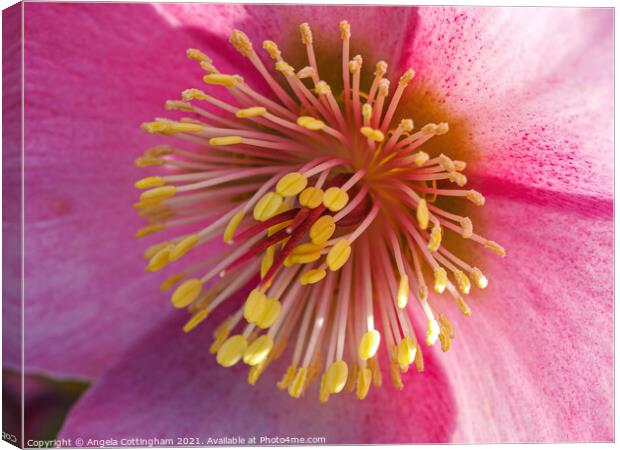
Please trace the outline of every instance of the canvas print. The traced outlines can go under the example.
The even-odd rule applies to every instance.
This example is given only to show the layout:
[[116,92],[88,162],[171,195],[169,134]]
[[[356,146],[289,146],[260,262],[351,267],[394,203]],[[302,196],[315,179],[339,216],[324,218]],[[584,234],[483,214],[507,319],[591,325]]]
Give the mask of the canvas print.
[[544,7],[271,5],[220,3],[65,3],[23,2],[3,11],[3,440],[20,447],[142,447],[448,443],[613,442],[613,8]]

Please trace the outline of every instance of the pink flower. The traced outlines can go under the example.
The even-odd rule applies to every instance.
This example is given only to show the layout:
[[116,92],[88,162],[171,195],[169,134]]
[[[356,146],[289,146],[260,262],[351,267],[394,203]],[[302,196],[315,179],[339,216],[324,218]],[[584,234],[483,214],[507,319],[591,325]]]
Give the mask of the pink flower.
[[[32,373],[92,379],[93,385],[73,409],[60,435],[67,437],[120,438],[256,436],[325,437],[328,443],[612,440],[612,102],[611,45],[612,13],[608,10],[472,8],[347,8],[299,6],[189,5],[72,5],[26,4],[25,31],[25,369]],[[485,213],[473,216],[476,231],[506,245],[508,258],[479,258],[490,283],[471,300],[472,318],[449,312],[456,335],[447,354],[424,347],[425,372],[402,374],[405,389],[397,393],[386,375],[382,389],[371,388],[364,402],[343,394],[333,395],[327,405],[320,405],[314,392],[296,401],[274,387],[289,361],[265,370],[256,386],[247,386],[241,364],[223,370],[208,353],[213,329],[226,316],[216,312],[188,335],[180,331],[187,319],[172,310],[147,273],[131,231],[141,226],[130,209],[136,195],[131,183],[145,175],[131,164],[137,153],[162,142],[138,129],[140,122],[161,115],[161,102],[198,83],[205,72],[184,57],[186,48],[202,48],[222,73],[242,75],[249,84],[260,81],[250,63],[227,43],[232,29],[242,29],[258,49],[265,38],[277,42],[285,58],[298,69],[308,64],[296,28],[304,21],[312,26],[320,71],[323,57],[340,53],[339,22],[344,18],[352,25],[351,56],[362,53],[364,73],[381,58],[389,63],[393,89],[408,66],[417,71],[402,102],[418,130],[427,122],[449,122],[451,131],[418,148],[436,158],[442,151],[466,162],[469,182],[486,195]],[[452,247],[461,258],[474,246],[457,241]],[[341,72],[339,67],[325,76],[331,84]],[[418,333],[426,325],[415,313]],[[244,295],[226,301],[241,306]],[[264,82],[259,92],[272,96]]]

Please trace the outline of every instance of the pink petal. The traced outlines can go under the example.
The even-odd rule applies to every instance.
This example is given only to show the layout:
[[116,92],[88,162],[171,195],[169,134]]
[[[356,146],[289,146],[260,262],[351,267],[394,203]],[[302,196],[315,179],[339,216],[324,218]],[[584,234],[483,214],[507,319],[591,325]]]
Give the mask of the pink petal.
[[347,443],[444,442],[450,440],[454,426],[452,397],[444,373],[431,354],[426,359],[426,371],[422,374],[407,373],[404,377],[405,389],[399,394],[386,376],[382,389],[372,389],[365,401],[358,401],[352,393],[344,392],[331,398],[327,404],[320,405],[315,385],[302,399],[296,400],[274,386],[286,368],[286,360],[267,368],[255,387],[246,384],[247,366],[223,369],[207,351],[211,341],[211,327],[198,328],[188,335],[181,333],[182,321],[176,320],[163,322],[137,345],[111,370],[99,379],[89,392],[84,395],[70,413],[61,433],[63,437],[103,438],[158,437],[196,437],[203,439],[230,436],[306,437],[317,436],[325,437],[328,444]]
[[547,199],[544,205],[537,203],[536,191],[518,194],[510,199],[494,195],[487,198],[488,220],[485,229],[489,237],[505,245],[508,256],[502,259],[492,254],[479,265],[489,279],[489,287],[484,291],[476,290],[468,301],[474,314],[466,319],[455,310],[449,317],[455,319],[457,336],[452,349],[445,357],[447,375],[454,390],[458,407],[457,428],[454,437],[455,442],[613,441],[613,229],[611,205],[594,209],[567,196],[557,199]]
[[22,74],[20,69],[21,15],[22,4],[18,4],[4,10],[2,15],[3,31],[3,77],[3,152],[2,156],[3,170],[2,174],[3,226],[2,231],[4,240],[2,247],[3,270],[2,277],[2,322],[4,329],[2,346],[4,367],[19,370],[21,357],[21,243],[21,198],[20,194],[21,184],[21,124],[20,103],[22,94],[19,80]]
[[408,48],[408,63],[418,71],[412,87],[416,97],[431,99],[433,103],[445,106],[452,117],[440,114],[430,118],[436,121],[449,119],[454,132],[462,133],[471,153],[469,157],[470,169],[479,173],[490,173],[519,184],[582,195],[611,197],[612,188],[613,52],[613,12],[609,9],[537,8],[429,8],[420,8],[420,16],[413,44]]
[[[26,192],[25,365],[28,370],[75,376],[94,376],[114,361],[124,347],[171,310],[158,288],[159,281],[143,272],[142,250],[156,240],[135,241],[133,234],[141,225],[131,206],[138,198],[132,181],[144,176],[132,163],[144,149],[162,141],[138,128],[141,122],[164,114],[163,103],[167,98],[178,98],[180,91],[200,81],[201,69],[185,57],[185,49],[198,44],[219,47],[223,40],[207,31],[199,39],[169,25],[150,5],[62,4],[27,4],[26,9],[25,36],[26,92]],[[224,24],[227,18],[213,13],[214,20]]]

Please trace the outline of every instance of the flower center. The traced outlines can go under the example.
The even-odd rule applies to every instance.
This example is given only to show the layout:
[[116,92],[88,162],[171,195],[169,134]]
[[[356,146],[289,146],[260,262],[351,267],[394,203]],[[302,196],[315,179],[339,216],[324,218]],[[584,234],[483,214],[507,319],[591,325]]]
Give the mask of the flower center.
[[[262,47],[273,60],[280,83],[265,66],[246,35],[236,29],[229,40],[240,53],[249,59],[272,92],[269,97],[258,92],[237,74],[222,74],[205,54],[192,48],[186,53],[206,71],[203,81],[215,91],[228,91],[227,101],[193,88],[183,92],[181,101],[167,101],[167,108],[192,114],[177,121],[161,119],[142,125],[147,132],[179,138],[179,145],[153,147],[135,161],[139,167],[161,166],[161,174],[140,179],[135,186],[144,190],[136,207],[149,224],[137,232],[137,237],[168,232],[169,238],[147,249],[148,271],[159,271],[191,252],[199,262],[163,281],[162,292],[176,286],[171,300],[174,307],[187,309],[192,316],[183,328],[187,333],[205,320],[210,313],[250,282],[257,283],[244,302],[216,329],[211,351],[222,366],[229,367],[242,361],[250,366],[249,381],[253,385],[266,367],[292,345],[291,364],[278,385],[297,399],[315,379],[320,379],[319,397],[322,402],[346,387],[364,399],[371,385],[382,385],[378,354],[382,343],[389,361],[389,373],[396,388],[403,389],[401,374],[412,364],[423,371],[422,342],[448,350],[455,333],[444,309],[457,307],[466,316],[472,312],[462,296],[471,293],[470,277],[480,290],[488,285],[483,273],[441,245],[444,230],[483,245],[504,257],[503,247],[475,233],[470,219],[445,211],[434,204],[438,197],[462,198],[480,206],[486,201],[480,193],[466,189],[465,162],[426,153],[423,145],[435,136],[449,132],[447,123],[426,124],[417,131],[411,119],[394,120],[398,105],[415,72],[408,68],[391,94],[386,62],[378,61],[370,86],[361,87],[362,56],[349,56],[350,26],[345,20],[341,24],[343,93],[335,94],[319,73],[309,24],[299,26],[309,65],[296,71],[284,59],[275,42],[265,41]],[[200,261],[198,248],[221,237],[230,246],[213,258]]]

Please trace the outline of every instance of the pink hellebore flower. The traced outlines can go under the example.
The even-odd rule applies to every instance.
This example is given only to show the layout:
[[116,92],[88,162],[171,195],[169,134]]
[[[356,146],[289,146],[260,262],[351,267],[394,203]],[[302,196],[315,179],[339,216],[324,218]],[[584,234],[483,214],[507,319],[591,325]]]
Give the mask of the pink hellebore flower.
[[[613,440],[612,387],[612,11],[599,9],[408,7],[339,7],[305,6],[61,4],[27,3],[25,7],[25,371],[53,376],[92,379],[92,387],[73,408],[61,432],[62,437],[120,438],[258,436],[325,437],[328,443],[575,441]],[[319,69],[330,84],[342,76],[342,68],[321,65],[331,57],[339,59],[342,46],[338,24],[345,18],[351,26],[351,54],[364,56],[362,84],[367,88],[372,82],[371,68],[381,59],[387,61],[393,92],[409,66],[416,70],[392,123],[411,116],[417,133],[426,123],[449,123],[450,131],[420,147],[436,160],[441,152],[466,162],[470,184],[486,195],[485,213],[472,215],[476,230],[507,246],[507,258],[469,253],[475,243],[451,240],[456,256],[481,262],[490,285],[468,300],[474,315],[466,318],[452,305],[449,316],[456,334],[448,353],[424,345],[424,373],[402,373],[404,389],[398,392],[386,376],[381,389],[371,388],[363,402],[345,394],[333,395],[328,404],[318,403],[314,390],[296,401],[274,387],[287,364],[266,368],[256,386],[247,385],[243,364],[223,370],[208,352],[218,312],[187,334],[180,331],[188,317],[172,310],[150,275],[143,272],[144,261],[132,232],[141,226],[131,210],[137,194],[131,184],[145,173],[132,165],[138,152],[162,143],[162,137],[145,134],[137,125],[161,114],[162,100],[179,98],[180,91],[198,86],[206,72],[184,56],[187,48],[203,49],[223,74],[239,74],[262,94],[277,100],[251,63],[228,43],[232,29],[244,30],[269,68],[274,64],[259,48],[264,39],[277,42],[284,58],[298,69],[307,65],[297,26],[306,21],[312,28]],[[375,145],[378,126],[370,122],[368,145]],[[193,250],[202,258],[221,249]],[[414,324],[425,333],[426,317]],[[241,305],[246,294],[231,302]]]

